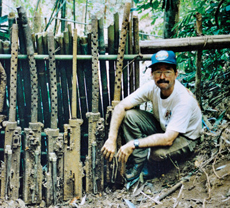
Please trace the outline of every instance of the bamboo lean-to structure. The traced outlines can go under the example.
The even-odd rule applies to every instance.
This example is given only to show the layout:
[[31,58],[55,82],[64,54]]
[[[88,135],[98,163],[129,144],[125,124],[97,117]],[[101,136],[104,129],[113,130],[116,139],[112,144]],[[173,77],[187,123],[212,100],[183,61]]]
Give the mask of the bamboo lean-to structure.
[[[61,37],[53,39],[50,34],[44,33],[38,33],[30,37],[30,32],[27,22],[20,22],[28,19],[19,18],[19,37],[20,54],[18,57],[19,64],[18,71],[18,100],[17,120],[23,131],[23,145],[22,150],[26,160],[23,167],[23,193],[23,198],[27,204],[36,204],[41,202],[41,188],[42,184],[41,165],[44,166],[47,162],[47,168],[44,185],[46,191],[47,205],[56,203],[61,200],[61,195],[63,195],[65,200],[70,199],[75,195],[81,196],[83,190],[79,188],[83,185],[78,181],[82,175],[80,165],[80,163],[87,153],[87,143],[85,139],[88,135],[88,125],[86,121],[81,131],[78,126],[83,122],[75,122],[77,117],[83,118],[84,122],[86,119],[86,112],[92,112],[99,115],[101,113],[105,115],[105,109],[95,110],[95,104],[98,103],[99,99],[92,99],[92,79],[91,52],[90,48],[91,39],[90,35],[86,37],[81,37],[77,39],[77,52],[83,59],[73,58],[79,65],[77,72],[74,68],[72,51],[73,37],[69,24]],[[93,132],[92,136],[96,134],[96,141],[92,141],[92,159],[94,168],[93,175],[89,175],[90,181],[94,184],[86,191],[95,193],[103,190],[104,185],[102,176],[104,169],[103,161],[99,153],[104,141],[103,132],[104,130],[103,119],[97,116],[97,120],[93,121]],[[100,99],[101,107],[107,107],[110,101],[109,100],[110,89],[115,87],[108,87],[107,79],[112,81],[115,73],[114,64],[117,57],[113,51],[112,62],[109,75],[113,74],[113,76],[107,77],[107,58],[102,61],[99,69],[94,70],[94,77],[97,77],[96,71],[101,70],[101,85],[97,87],[99,92],[99,87],[103,88],[101,96],[97,95]],[[6,71],[9,75],[9,70],[5,70],[11,65],[8,64],[12,58],[10,54],[9,42],[5,41],[3,50],[5,56],[0,55],[3,63],[3,70],[1,70],[1,79]],[[104,39],[104,34],[100,31],[100,52],[105,58],[105,45],[102,40]],[[73,169],[72,165],[74,162],[76,152],[78,154],[78,161],[77,170]],[[4,100],[2,114],[8,114],[9,110]],[[25,15],[23,8],[18,8],[21,16]],[[76,144],[79,149],[75,152],[71,152]],[[6,99],[10,96],[11,90],[4,92],[7,94]],[[63,175],[61,164],[64,164],[65,174]],[[64,138],[59,134],[59,130],[64,133]],[[70,181],[75,182],[70,190]],[[63,161],[63,155],[70,159]],[[61,191],[62,181],[65,188]],[[22,30],[26,35],[26,39],[21,32]],[[54,56],[55,48],[59,49]],[[101,161],[100,167],[95,164]],[[82,143],[79,138],[84,138]],[[44,126],[46,132],[42,132]],[[97,168],[101,168],[98,173]],[[0,40],[0,46],[3,44]],[[8,79],[7,86],[10,83]],[[77,96],[75,98],[72,93]],[[33,171],[33,175],[29,174]],[[98,41],[97,38],[93,41]],[[56,68],[54,65],[56,61]]]

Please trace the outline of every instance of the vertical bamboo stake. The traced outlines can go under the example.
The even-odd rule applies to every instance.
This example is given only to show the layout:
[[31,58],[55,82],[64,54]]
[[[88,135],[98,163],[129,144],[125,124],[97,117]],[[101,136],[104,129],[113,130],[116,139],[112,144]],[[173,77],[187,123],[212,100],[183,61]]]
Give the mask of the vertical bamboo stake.
[[[104,107],[102,109],[102,117],[105,114],[106,110],[107,107],[109,103],[108,96],[107,78],[106,62],[104,61],[100,61],[100,69],[101,75],[102,93],[102,106],[100,107]],[[106,51],[105,47],[104,38],[104,23],[103,25],[104,18],[102,17],[98,22],[98,27],[99,27],[98,31],[99,41],[99,54],[100,54],[104,55]]]
[[34,16],[34,28],[33,26],[34,31],[33,31],[35,34],[41,32],[41,14],[40,16],[39,12],[35,11]]
[[119,15],[120,14],[116,13],[114,15],[114,41],[115,39],[114,44],[115,54],[119,53],[118,52],[119,42]]
[[8,27],[10,38],[11,41],[11,34],[10,33],[12,25],[15,23],[15,14],[16,13],[10,12],[8,16]]
[[[133,54],[133,44],[134,46],[133,39],[133,13],[131,13],[131,15],[129,25],[128,40],[129,47],[128,50],[128,54]],[[134,71],[136,71],[136,69],[134,67],[133,63],[129,65],[129,75],[130,89],[130,93],[133,92],[134,86]],[[133,2],[132,3],[133,5]]]
[[[115,62],[113,61],[109,61],[109,82],[110,94],[109,92],[110,96],[110,106],[111,104],[111,100],[113,100],[114,90],[115,74]],[[114,24],[112,25],[110,25],[108,29],[108,50],[109,54],[113,54],[115,53],[115,49],[114,45],[115,41],[114,36]]]
[[17,102],[18,108],[19,120],[18,118],[19,122],[19,126],[23,129],[27,126],[25,124],[25,120],[24,118],[26,113],[25,112],[24,94],[23,81],[23,76],[20,62],[21,63],[19,60],[19,64],[17,76],[18,77],[17,80]]
[[[92,74],[93,76],[92,71],[92,63],[91,65],[88,61],[87,64],[87,70],[85,71],[86,77],[87,90],[88,102],[88,107],[89,107],[88,111],[91,112],[92,110]],[[89,33],[87,38],[88,44],[88,55],[91,55],[92,54],[91,49],[91,33]]]
[[[49,127],[50,123],[50,114],[48,93],[46,85],[47,81],[47,70],[45,70],[45,62],[42,60],[38,60],[36,61],[37,63],[38,76],[39,92],[40,92],[39,94],[40,102],[42,102],[43,109],[44,125],[45,128]],[[36,40],[37,44],[38,54],[44,54],[43,39],[43,35],[42,33],[38,33],[36,36],[37,42]]]
[[[5,60],[5,61],[4,65],[6,74],[7,84],[10,83],[10,60]],[[6,54],[10,54],[10,42],[6,40],[3,43],[3,53]],[[8,98],[9,100],[10,95],[10,91],[6,91],[6,96],[5,103]],[[9,109],[7,105],[3,105],[6,106],[7,106],[6,110],[7,112],[7,116],[9,113]]]
[[69,35],[69,54],[72,54],[73,52],[73,38],[72,29],[72,25],[70,24],[68,24],[67,27]]
[[6,87],[6,74],[4,69],[0,61],[0,81],[1,79],[0,85],[0,130],[2,127],[2,120],[3,122],[6,117],[4,114],[1,114],[3,112],[3,108],[5,99]]
[[[45,127],[45,121],[43,112],[45,112],[42,109],[42,100],[43,102],[42,98],[41,89],[39,69],[41,70],[42,69],[41,66],[44,62],[42,59],[42,61],[40,60],[36,60],[36,64],[38,73],[38,121],[43,123]],[[35,39],[36,38],[37,51],[38,53],[39,48],[38,50],[39,45],[37,37],[37,33],[36,35]],[[42,44],[41,40],[40,43],[41,44]],[[42,40],[42,38],[39,39]],[[44,52],[40,53],[43,54],[43,53]]]
[[[84,121],[86,118],[87,106],[86,97],[85,90],[86,92],[85,86],[85,82],[84,69],[86,68],[85,63],[85,61],[79,61],[77,73],[78,77],[79,89],[80,100],[81,106],[81,117]],[[80,43],[78,48],[78,52],[79,54],[83,54],[84,49],[82,48],[86,45],[85,44],[84,38],[78,38],[80,39],[79,43]],[[82,131],[86,133],[87,129],[87,124],[85,121],[82,126]]]
[[[62,132],[64,131],[64,116],[62,116],[66,114],[64,114],[63,101],[63,97],[62,84],[61,67],[60,61],[56,60],[57,80],[57,85],[58,101],[58,127],[61,133]],[[59,38],[57,37],[55,37],[55,44],[56,42],[55,48],[59,48],[60,47],[59,42]],[[58,53],[56,54],[60,54],[60,50],[56,52]],[[67,102],[66,102],[64,103],[69,103]]]
[[[129,64],[128,66],[129,62],[130,61],[124,60],[123,61],[123,66],[124,66],[122,70],[122,74],[123,82],[122,84],[123,88],[123,96],[126,97],[127,97],[129,89],[128,88],[129,84],[128,83],[128,77],[129,77],[128,73],[128,69],[130,69]],[[127,34],[126,41],[125,50],[125,54],[129,54],[130,47],[129,42],[130,36],[129,38],[130,33],[129,32],[129,27],[130,23],[129,21],[127,28]],[[131,85],[131,81],[130,79],[130,83]],[[132,83],[133,85],[133,82]]]
[[[66,60],[64,61],[65,63],[65,67],[67,74],[66,72],[68,87],[69,95],[72,95],[72,71],[69,69],[72,69],[72,63],[70,61]],[[67,28],[66,29],[63,33],[64,35],[64,46],[65,54],[71,54],[70,42],[70,38],[69,36],[70,34]],[[72,96],[69,96],[70,103],[72,103]],[[70,71],[67,71],[68,70]]]
[[[63,104],[63,109],[64,113],[63,120],[64,123],[68,123],[70,112],[69,114],[69,109],[70,103],[68,93],[68,88],[66,72],[65,66],[66,61],[62,60],[64,61],[59,61],[58,67],[60,67],[60,75],[62,91],[62,97],[63,101],[62,106]],[[63,38],[61,35],[58,39],[60,50],[60,54],[65,54],[64,49],[64,43]]]
[[77,66],[77,31],[78,30],[74,29],[74,37],[73,44],[74,42],[73,51],[73,67],[72,72],[73,76],[72,78],[72,82],[74,85],[72,88],[72,107],[71,105],[72,111],[72,119],[76,119],[77,117],[77,109],[76,111],[77,107],[77,85],[76,87],[77,81],[77,70],[76,72]]
[[[134,54],[138,54],[140,53],[139,38],[139,21],[137,16],[134,16],[133,19],[133,26],[134,42]],[[135,90],[140,87],[139,86],[140,84],[139,85],[140,79],[139,81],[140,68],[139,61],[135,61],[134,63],[135,73]]]
[[[63,6],[61,9],[61,18],[64,19],[66,18],[66,0],[65,3],[64,2],[64,0],[60,0],[63,1],[61,2],[65,4]],[[64,31],[66,27],[66,21],[61,20],[61,32],[65,32]]]
[[[28,126],[30,119],[31,98],[30,78],[30,77],[28,61],[26,60],[19,60],[20,69],[19,71],[19,75],[24,78],[24,82],[22,82],[22,79],[18,79],[19,82],[21,82],[22,88],[21,87],[21,92],[18,94],[25,97],[25,102],[23,98],[23,103],[23,109],[19,109],[19,113],[21,110],[21,113],[20,114],[24,117],[20,117],[20,120],[24,122],[25,126],[23,128],[27,126]],[[18,19],[19,35],[20,54],[27,54],[25,42],[25,37],[24,37],[22,24],[20,19]],[[22,101],[18,100],[19,103]],[[20,94],[23,93],[22,95]]]
[[121,80],[123,65],[123,59],[125,51],[125,41],[126,43],[128,25],[129,19],[130,10],[131,4],[127,3],[126,2],[126,7],[125,7],[123,19],[122,26],[120,41],[119,46],[118,56],[117,61],[116,74],[115,79],[115,83],[114,102],[113,106],[115,107],[116,104],[120,101],[121,95]]
[[[197,52],[197,56],[196,65],[197,66],[196,73],[195,90],[195,92],[196,98],[200,106],[201,107],[202,107],[201,96],[201,75],[202,59],[202,50],[198,50]],[[200,13],[196,13],[196,18],[197,32],[198,36],[202,35],[202,17]]]
[[[0,86],[0,113],[2,113],[3,109],[4,102],[5,98],[6,86],[6,73],[0,61],[0,81],[1,79]],[[1,114],[0,117],[0,121],[2,121],[1,118]]]

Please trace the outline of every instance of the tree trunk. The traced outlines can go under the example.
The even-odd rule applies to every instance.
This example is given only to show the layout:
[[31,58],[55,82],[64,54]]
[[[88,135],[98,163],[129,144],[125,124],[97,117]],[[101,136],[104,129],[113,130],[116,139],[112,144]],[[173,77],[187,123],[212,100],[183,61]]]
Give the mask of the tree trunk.
[[167,6],[165,7],[164,20],[164,39],[171,38],[177,33],[177,29],[172,30],[175,24],[178,23],[179,19],[179,14],[180,0],[165,0]]

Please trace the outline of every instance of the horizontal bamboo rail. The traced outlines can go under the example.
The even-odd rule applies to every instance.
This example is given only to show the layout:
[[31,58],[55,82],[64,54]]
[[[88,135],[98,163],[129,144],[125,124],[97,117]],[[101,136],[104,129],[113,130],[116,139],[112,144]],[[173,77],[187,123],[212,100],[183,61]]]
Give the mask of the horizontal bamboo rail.
[[[137,54],[128,55],[124,55],[124,60],[131,60],[135,58],[138,60],[151,60],[151,55],[159,50],[163,49],[168,50],[172,50],[176,52],[189,51],[201,49],[205,50],[206,49],[216,49],[227,48],[230,44],[230,35],[214,35],[212,36],[190,37],[186,38],[164,39],[159,39],[148,41],[140,41],[140,48],[143,55],[142,57],[137,57]],[[117,55],[99,55],[99,60],[117,60]],[[74,57],[71,55],[55,55],[55,60],[70,60]],[[77,60],[92,60],[92,55],[78,55]],[[35,59],[38,60],[48,59],[48,55],[34,55]],[[11,59],[11,54],[0,54],[0,59]],[[18,55],[18,59],[27,59],[27,55]]]
[[230,44],[230,35],[215,35],[211,36],[207,36],[191,37],[184,38],[164,39],[159,39],[148,41],[140,41],[140,45],[141,53],[143,54],[147,54],[151,53],[151,54],[163,49],[168,50],[173,50],[174,52],[191,51],[195,50],[216,49],[227,48]]
[[[146,54],[142,56],[137,57],[138,55],[136,54],[132,54],[134,55],[124,55],[124,60],[134,60],[132,59],[141,60],[151,60],[151,58],[152,54]],[[117,59],[117,55],[99,55],[99,60],[115,60]],[[55,59],[58,60],[71,60],[73,59],[73,55],[55,55]],[[90,60],[92,59],[92,55],[78,55],[77,58],[77,60]],[[37,60],[42,60],[47,59],[48,61],[48,55],[34,55],[34,58]],[[0,54],[0,59],[9,59],[11,58],[11,54]],[[27,55],[18,55],[18,59],[27,59]]]

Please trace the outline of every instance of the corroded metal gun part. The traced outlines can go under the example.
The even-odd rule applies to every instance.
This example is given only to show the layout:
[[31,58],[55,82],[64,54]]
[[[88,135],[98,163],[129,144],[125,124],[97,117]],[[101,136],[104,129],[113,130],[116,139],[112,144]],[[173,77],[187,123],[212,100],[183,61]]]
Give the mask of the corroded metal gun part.
[[23,198],[26,204],[36,204],[41,203],[42,197],[42,167],[40,162],[41,160],[41,132],[43,127],[42,123],[36,122],[38,123],[29,123],[29,128],[25,128],[24,130],[25,134],[25,142],[24,157],[23,188]]
[[65,124],[64,127],[64,200],[68,200],[71,199],[76,196],[80,198],[82,197],[82,187],[83,167],[80,158],[80,135],[81,135],[80,131],[81,131],[80,127],[83,122],[83,120],[79,119],[69,119],[69,124]]
[[104,165],[104,161],[101,156],[100,152],[102,145],[98,140],[105,140],[101,137],[96,137],[98,124],[100,120],[100,125],[104,125],[104,121],[101,120],[99,111],[98,107],[99,103],[99,85],[98,62],[98,22],[95,16],[93,16],[91,25],[92,29],[91,38],[92,62],[92,112],[89,112],[85,115],[88,119],[88,154],[86,158],[85,168],[86,174],[86,193],[92,193],[90,192],[96,193],[103,191],[104,181],[104,173],[103,169]]
[[[58,111],[57,104],[57,87],[56,66],[55,55],[54,36],[52,32],[49,32],[47,37],[48,43],[49,65],[50,88],[51,96],[51,125],[50,123],[51,128],[45,129],[45,132],[47,136],[48,145],[47,150],[47,171],[45,175],[45,181],[46,181],[44,185],[46,189],[46,205],[48,206],[52,204],[56,205],[59,200],[63,198],[59,197],[58,199],[58,195],[61,196],[62,192],[58,187],[58,182],[62,187],[64,178],[63,171],[63,142],[60,141],[63,139],[59,133],[59,129],[57,127],[57,109]],[[55,173],[55,178],[53,177]],[[59,145],[59,148],[56,146]],[[59,153],[62,152],[62,154]],[[58,181],[57,179],[58,176]]]
[[81,130],[80,126],[82,125],[83,121],[82,119],[77,119],[77,90],[76,92],[77,82],[76,78],[77,74],[77,29],[73,29],[73,66],[72,71],[73,69],[72,86],[72,103],[71,107],[72,113],[72,117],[69,121],[69,124],[64,124],[64,200],[68,200],[74,198],[72,197],[77,197],[82,198],[82,189],[83,167],[81,160],[81,153],[80,149],[81,143]]
[[17,126],[17,122],[4,121],[3,124],[5,128],[5,133],[4,158],[4,162],[2,167],[1,168],[1,197],[3,197],[6,199],[18,199],[19,195],[19,191],[20,185],[19,186],[20,176],[20,157],[21,135],[21,128]]
[[[95,149],[96,147],[96,132],[97,122],[100,118],[100,112],[96,113],[89,112],[85,114],[88,119],[88,154],[86,158],[85,166],[86,176],[86,191],[87,193],[91,193],[95,191],[96,190],[95,185],[95,168],[96,170],[95,164],[96,158],[93,159],[93,148]],[[97,151],[95,150],[94,150],[95,153]]]
[[[111,114],[111,112],[120,101],[121,97],[121,88],[122,82],[121,77],[122,79],[123,64],[125,49],[126,44],[129,20],[131,5],[131,3],[126,3],[124,9],[122,25],[120,36],[118,54],[116,66],[115,86],[114,87],[114,99],[112,102],[112,106],[107,107],[107,116],[105,117],[109,118]],[[108,162],[107,165],[107,174],[106,179],[107,177],[108,182],[117,183],[123,183],[123,176],[125,169],[125,165],[117,162],[116,158],[114,158],[112,163]],[[117,150],[122,144],[121,137],[122,136],[118,135],[117,142]]]
[[123,17],[122,26],[120,36],[118,54],[116,66],[115,86],[114,93],[114,100],[112,104],[113,108],[114,107],[119,103],[121,96],[121,79],[123,67],[123,63],[125,50],[126,40],[128,28],[129,19],[131,6],[131,3],[126,3],[125,5]]
[[25,134],[25,143],[24,162],[25,166],[24,167],[23,194],[23,198],[26,204],[37,204],[41,202],[42,198],[42,177],[41,154],[41,135],[43,124],[37,121],[38,113],[37,114],[38,104],[38,79],[37,75],[36,62],[34,56],[34,48],[32,39],[31,32],[25,10],[22,6],[17,8],[18,11],[19,21],[21,21],[24,35],[26,43],[26,47],[27,55],[29,63],[30,70],[31,88],[31,121],[29,124],[29,128],[24,128]]
[[37,118],[38,100],[38,79],[36,66],[36,62],[34,56],[34,48],[31,34],[31,30],[29,26],[28,21],[25,10],[23,7],[17,7],[19,18],[22,23],[23,30],[26,42],[26,47],[29,64],[30,69],[31,87],[31,121],[32,123],[36,123],[37,122]]
[[21,128],[17,126],[16,117],[16,111],[17,89],[17,75],[18,53],[18,25],[13,23],[11,30],[12,39],[11,42],[11,63],[10,61],[11,66],[10,71],[11,69],[10,76],[10,103],[9,116],[9,120],[2,123],[5,128],[4,159],[4,164],[1,168],[1,197],[5,197],[5,199],[18,199],[19,195],[20,167],[20,158],[21,136]]

